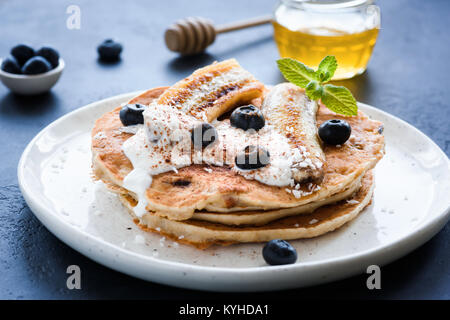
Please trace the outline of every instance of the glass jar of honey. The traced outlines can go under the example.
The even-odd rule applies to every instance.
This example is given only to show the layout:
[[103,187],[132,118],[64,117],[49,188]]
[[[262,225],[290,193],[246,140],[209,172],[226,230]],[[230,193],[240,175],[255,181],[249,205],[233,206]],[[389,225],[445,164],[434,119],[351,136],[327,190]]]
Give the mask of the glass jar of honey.
[[327,55],[334,55],[338,62],[338,68],[332,80],[348,79],[365,71],[378,35],[380,24],[380,12],[379,7],[373,4],[373,0],[281,0],[275,10],[273,23],[274,29],[274,38],[279,50],[281,57],[288,57],[296,59],[313,68],[317,68],[320,61]]

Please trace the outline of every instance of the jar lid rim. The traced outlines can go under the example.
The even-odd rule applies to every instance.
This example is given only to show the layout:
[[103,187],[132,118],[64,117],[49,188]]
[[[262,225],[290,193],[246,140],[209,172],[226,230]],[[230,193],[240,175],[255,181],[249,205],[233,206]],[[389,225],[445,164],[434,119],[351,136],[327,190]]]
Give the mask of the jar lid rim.
[[314,9],[322,9],[326,10],[339,9],[344,9],[357,7],[367,5],[373,4],[374,0],[338,0],[334,1],[326,0],[281,0],[284,4]]

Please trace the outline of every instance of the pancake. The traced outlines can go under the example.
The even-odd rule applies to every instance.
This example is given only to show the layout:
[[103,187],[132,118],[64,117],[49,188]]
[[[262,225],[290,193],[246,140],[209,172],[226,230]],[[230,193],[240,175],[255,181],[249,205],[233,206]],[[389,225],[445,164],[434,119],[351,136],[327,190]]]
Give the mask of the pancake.
[[[326,199],[309,203],[301,206],[289,208],[263,211],[257,209],[247,208],[241,208],[243,211],[220,212],[208,211],[204,210],[195,212],[191,219],[229,225],[262,225],[275,220],[285,217],[300,214],[307,214],[312,212],[322,206],[338,202],[342,200],[350,198],[361,186],[361,176],[356,181],[351,184],[347,189],[337,194],[332,195]],[[132,198],[137,201],[130,192],[125,189],[109,184],[105,185],[110,191],[128,198]]]
[[158,233],[176,241],[196,246],[198,248],[206,248],[214,244],[225,244],[255,242],[264,242],[274,239],[280,239],[289,240],[316,237],[337,229],[355,218],[371,201],[374,188],[374,181],[372,172],[367,172],[361,181],[361,188],[350,198],[334,204],[320,207],[312,213],[293,216],[280,219],[261,226],[229,226],[221,224],[195,220],[179,221],[171,220],[147,213],[141,218],[137,218],[134,214],[133,206],[137,203],[131,196],[121,195],[120,199],[133,217],[135,222],[144,230]]
[[275,220],[290,216],[301,214],[308,214],[320,207],[338,202],[343,200],[350,199],[353,194],[358,191],[361,186],[361,178],[359,178],[346,189],[339,193],[332,195],[328,198],[321,200],[308,203],[304,205],[295,207],[280,209],[263,211],[259,210],[252,210],[223,213],[223,212],[196,211],[191,219],[203,221],[207,221],[215,223],[219,223],[227,225],[249,225],[258,226],[263,225]]
[[[329,119],[344,119],[352,126],[352,136],[343,146],[322,146],[327,165],[320,185],[304,183],[298,191],[286,191],[287,187],[279,187],[263,184],[255,180],[249,180],[234,172],[227,166],[220,167],[200,165],[193,165],[179,169],[178,172],[168,172],[153,176],[153,182],[145,194],[148,201],[147,210],[152,211],[157,215],[175,220],[185,220],[191,218],[197,210],[215,211],[258,210],[266,210],[296,207],[325,199],[346,189],[366,172],[374,167],[384,154],[384,140],[380,131],[381,123],[370,119],[360,111],[356,117],[346,117],[335,114],[320,104],[316,117],[317,126]],[[120,106],[97,120],[92,135],[93,170],[96,177],[120,190],[124,178],[133,168],[131,163],[122,150],[123,143],[133,135],[123,128],[118,115]],[[149,90],[129,102],[149,104],[166,91],[164,87]],[[128,193],[124,190],[124,196]]]

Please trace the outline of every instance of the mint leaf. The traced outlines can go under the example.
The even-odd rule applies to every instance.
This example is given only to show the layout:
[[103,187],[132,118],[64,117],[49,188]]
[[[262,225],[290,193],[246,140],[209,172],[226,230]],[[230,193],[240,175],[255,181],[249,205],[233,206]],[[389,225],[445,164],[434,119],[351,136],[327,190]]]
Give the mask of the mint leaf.
[[329,84],[323,85],[323,93],[321,99],[321,101],[325,104],[327,108],[336,113],[348,116],[352,116],[357,115],[357,107],[356,100],[348,89],[342,86],[336,86]]
[[332,78],[338,66],[335,56],[326,56],[320,63],[317,72],[298,61],[290,58],[285,58],[277,60],[278,67],[286,79],[290,82],[304,89],[307,96],[312,100],[321,100],[324,105],[333,112],[347,116],[357,115],[357,103],[350,91],[346,88],[341,86],[336,86],[329,84],[323,85]]
[[323,94],[323,87],[316,81],[312,81],[306,86],[305,90],[307,97],[312,100],[317,100],[321,98]]
[[289,58],[278,59],[277,62],[279,69],[285,78],[290,82],[302,88],[306,88],[307,85],[312,81],[318,80],[317,77],[316,72],[302,63],[293,59]]
[[322,83],[325,82],[329,81],[333,76],[338,66],[335,56],[326,56],[320,63],[318,67],[317,73],[319,78]]

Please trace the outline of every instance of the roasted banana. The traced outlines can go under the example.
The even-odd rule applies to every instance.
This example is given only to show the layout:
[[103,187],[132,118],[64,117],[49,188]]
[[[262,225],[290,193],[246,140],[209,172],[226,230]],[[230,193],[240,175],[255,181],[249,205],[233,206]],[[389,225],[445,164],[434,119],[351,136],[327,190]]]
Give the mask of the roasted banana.
[[288,139],[290,144],[296,151],[298,156],[292,166],[293,176],[296,181],[312,180],[318,182],[322,180],[324,173],[325,156],[323,152],[317,135],[316,118],[316,113],[318,109],[318,104],[307,97],[304,90],[293,84],[289,83],[282,83],[272,88],[264,99],[262,106],[262,111],[268,124],[272,125],[279,133],[285,135]]
[[248,103],[252,100],[261,96],[264,89],[264,85],[258,81],[247,71],[242,68],[235,59],[230,59],[222,62],[213,64],[197,70],[193,74],[177,83],[169,88],[162,94],[158,100],[159,104],[172,106],[205,122],[210,122],[229,110],[236,105]]

